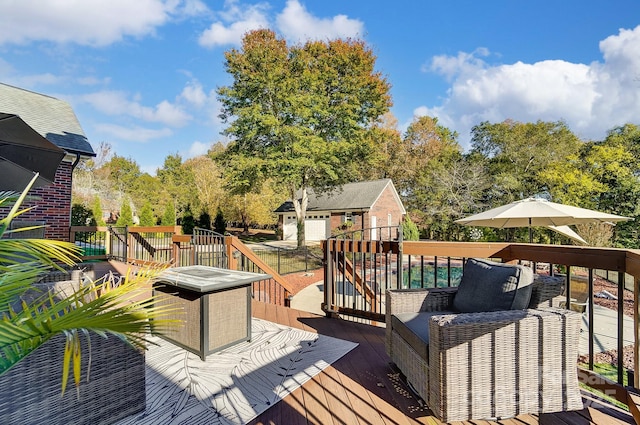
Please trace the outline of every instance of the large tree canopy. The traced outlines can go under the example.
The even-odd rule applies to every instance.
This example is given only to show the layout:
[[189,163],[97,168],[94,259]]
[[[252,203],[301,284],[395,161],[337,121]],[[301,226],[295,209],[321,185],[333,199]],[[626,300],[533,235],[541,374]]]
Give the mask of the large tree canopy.
[[227,150],[227,166],[235,169],[232,174],[240,176],[235,193],[248,193],[267,175],[288,189],[294,204],[298,221],[298,244],[304,244],[304,218],[306,213],[307,189],[312,188],[318,191],[329,190],[362,175],[359,171],[373,159],[375,147],[369,133],[382,115],[387,112],[391,104],[389,85],[384,77],[374,69],[375,57],[362,41],[356,40],[309,41],[302,45],[289,46],[269,30],[256,30],[245,35],[241,50],[232,49],[226,53],[226,70],[233,78],[233,83],[218,90],[222,108],[221,118],[230,123],[225,133],[233,138]]
[[550,187],[541,174],[554,165],[579,152],[581,145],[580,141],[562,121],[550,122],[522,123],[510,120],[495,124],[484,122],[472,128],[472,154],[479,154],[488,160],[488,170],[493,180],[493,190],[485,195],[487,206],[496,206],[545,192],[549,192]]

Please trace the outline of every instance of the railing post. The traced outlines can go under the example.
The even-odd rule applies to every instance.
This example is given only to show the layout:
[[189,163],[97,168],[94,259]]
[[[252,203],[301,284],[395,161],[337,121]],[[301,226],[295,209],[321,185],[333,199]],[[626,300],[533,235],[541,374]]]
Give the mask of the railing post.
[[403,289],[403,237],[402,232],[398,231],[398,243],[397,266],[397,289]]
[[106,228],[105,235],[105,254],[108,260],[110,257],[112,252],[111,237],[111,233],[112,229],[110,225]]
[[172,263],[175,267],[180,265],[178,261],[179,257],[179,253],[180,249],[179,244],[180,246],[180,242],[176,240],[173,240],[172,253]]
[[324,294],[325,298],[324,302],[325,306],[325,314],[327,317],[331,317],[330,311],[332,307],[330,301],[333,297],[333,294],[335,282],[333,280],[333,260],[331,257],[331,248],[330,250],[331,241],[336,239],[328,239],[323,242],[324,244],[323,250],[324,254],[323,256],[324,274]]
[[128,257],[129,251],[129,247],[130,243],[129,239],[128,226],[124,226],[124,238],[125,242],[124,251],[124,258],[127,263],[129,260],[129,255]]
[[232,236],[225,236],[224,238],[224,242],[226,249],[227,258],[228,264],[228,268],[231,270],[237,270],[237,260],[234,256],[233,253],[233,249]]
[[617,379],[619,384],[623,385],[624,367],[624,355],[623,351],[624,345],[624,325],[624,296],[625,272],[618,270],[618,297],[617,304],[618,302],[617,319],[618,324],[617,335],[617,350],[618,356],[617,361],[618,375]]
[[637,389],[640,388],[640,315],[640,306],[639,297],[640,293],[639,289],[640,287],[638,278],[634,276],[634,309],[633,313],[634,321],[634,336],[635,334],[634,343],[634,378],[633,387]]

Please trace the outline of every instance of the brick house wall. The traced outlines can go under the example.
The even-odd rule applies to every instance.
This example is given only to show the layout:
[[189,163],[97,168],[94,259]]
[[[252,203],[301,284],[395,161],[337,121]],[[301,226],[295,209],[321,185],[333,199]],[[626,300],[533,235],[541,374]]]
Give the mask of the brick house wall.
[[[371,216],[376,216],[376,227],[395,226],[399,226],[403,220],[403,210],[392,190],[391,187],[387,186],[369,212],[367,219],[368,226],[371,226]],[[389,229],[380,229],[381,235],[377,236],[384,239],[395,238],[394,234],[389,235]]]
[[[367,219],[367,215],[365,212],[355,211],[351,211],[351,220],[353,225],[348,231],[354,231],[369,227]],[[332,212],[330,219],[330,229],[333,234],[339,233],[343,233],[345,231],[340,228],[344,223],[345,212]],[[364,227],[363,224],[363,219],[364,221]]]
[[[38,198],[33,200],[27,200],[22,204],[22,208],[36,206],[32,210],[19,216],[14,222],[15,227],[22,227],[19,222],[23,222],[26,225],[30,225],[34,222],[44,222],[47,226],[44,230],[44,238],[65,241],[69,241],[69,233],[71,210],[72,174],[72,164],[69,162],[62,161],[56,172],[54,183],[48,186],[32,189],[28,195]],[[0,217],[4,217],[11,209],[7,207],[0,207]]]

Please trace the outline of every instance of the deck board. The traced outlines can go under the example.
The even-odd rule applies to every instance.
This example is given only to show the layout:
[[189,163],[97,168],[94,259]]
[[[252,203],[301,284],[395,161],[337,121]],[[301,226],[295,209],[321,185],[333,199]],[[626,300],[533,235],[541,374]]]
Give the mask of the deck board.
[[[438,425],[442,424],[409,389],[398,371],[394,368],[385,352],[383,328],[329,318],[301,311],[254,301],[252,306],[253,316],[292,327],[358,343],[357,347],[274,406],[261,414],[251,423],[256,425],[287,424],[395,424],[410,425],[421,424]],[[617,425],[634,423],[630,414],[586,395],[585,401],[590,406],[580,411],[538,415],[521,415],[515,418],[493,421],[475,421],[455,422],[456,425],[575,425],[608,424]]]

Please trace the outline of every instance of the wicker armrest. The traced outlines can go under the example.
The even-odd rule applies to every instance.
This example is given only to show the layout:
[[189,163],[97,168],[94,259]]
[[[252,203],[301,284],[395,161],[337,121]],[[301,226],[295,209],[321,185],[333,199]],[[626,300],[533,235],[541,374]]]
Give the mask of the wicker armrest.
[[580,409],[582,405],[577,384],[576,366],[581,315],[572,311],[552,308],[541,310],[516,310],[480,313],[448,314],[433,316],[429,324],[430,333],[429,350],[429,394],[437,395],[430,401],[430,408],[445,421],[464,420],[470,417],[496,417],[495,407],[501,408],[499,416],[514,416],[522,412],[547,412]]
[[450,310],[457,287],[450,288],[409,289],[395,290],[388,290],[386,294],[386,307],[387,315],[391,315],[401,313]]
[[391,316],[401,313],[408,313],[430,311],[441,311],[450,310],[457,287],[452,288],[432,288],[387,290],[386,295],[386,312],[385,316],[386,328],[386,336],[385,341],[387,353],[391,353],[391,335],[392,329]]

